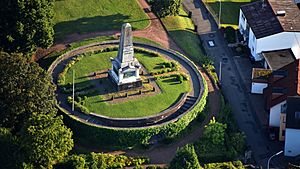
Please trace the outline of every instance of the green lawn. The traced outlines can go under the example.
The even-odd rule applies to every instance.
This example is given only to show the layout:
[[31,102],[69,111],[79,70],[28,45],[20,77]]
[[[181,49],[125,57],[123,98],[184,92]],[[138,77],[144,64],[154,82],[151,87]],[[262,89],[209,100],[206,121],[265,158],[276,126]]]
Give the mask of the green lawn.
[[[239,18],[239,14],[240,6],[247,3],[255,1],[256,0],[222,0],[221,3],[221,25],[225,27],[227,26],[231,26],[237,29],[238,27]],[[219,17],[219,14],[220,4],[218,0],[206,0],[205,2],[212,11],[216,17]]]
[[55,13],[54,17],[55,27],[55,37],[57,41],[65,37],[66,35],[74,33],[85,33],[99,31],[120,30],[122,23],[128,22],[132,24],[133,29],[142,29],[146,27],[150,24],[148,17],[140,7],[136,0],[56,0],[54,7]]
[[[45,57],[42,58],[37,61],[41,67],[47,70],[54,60],[61,55],[65,53],[81,46],[82,46],[98,42],[98,43],[100,42],[113,40],[117,40],[118,39],[114,36],[98,36],[98,37],[86,39],[78,42],[75,42],[71,43],[69,48],[60,52],[54,52]],[[162,47],[162,45],[158,43],[153,41],[146,38],[138,37],[133,37],[133,39],[135,42],[139,42],[156,46]]]
[[194,61],[199,63],[201,59],[200,59],[203,55],[201,42],[196,32],[192,31],[194,30],[194,26],[191,19],[186,16],[188,16],[186,12],[181,8],[180,11],[180,15],[176,16],[170,16],[162,19],[163,23],[166,27],[168,31],[179,47],[183,49],[186,54]]
[[[189,83],[185,81],[181,84],[177,82],[177,80],[172,77],[164,79],[158,79],[157,82],[161,88],[163,92],[154,96],[150,96],[129,100],[125,102],[120,103],[110,104],[105,102],[101,102],[101,95],[96,93],[93,95],[87,98],[85,106],[92,112],[98,113],[102,115],[113,117],[139,117],[153,115],[158,113],[164,110],[174,103],[180,97],[182,93],[189,91]],[[111,67],[110,57],[114,57],[118,54],[115,50],[114,52],[109,52],[91,55],[83,58],[73,66],[69,70],[66,75],[66,84],[72,82],[72,72],[75,68],[76,79],[75,77],[75,85],[90,83],[86,76],[90,73],[96,71],[109,68]],[[150,69],[154,69],[153,65],[154,66],[158,63],[166,61],[166,60],[160,57],[152,57],[147,54],[136,53],[136,57],[138,58],[141,63],[146,63],[145,67]],[[150,61],[151,58],[154,61]]]
[[167,61],[165,60],[167,59],[165,59],[161,57],[154,57],[150,55],[141,54],[139,53],[135,53],[135,56],[144,67],[145,65],[145,68],[149,71],[147,72],[158,71],[156,70],[161,69],[160,64]]

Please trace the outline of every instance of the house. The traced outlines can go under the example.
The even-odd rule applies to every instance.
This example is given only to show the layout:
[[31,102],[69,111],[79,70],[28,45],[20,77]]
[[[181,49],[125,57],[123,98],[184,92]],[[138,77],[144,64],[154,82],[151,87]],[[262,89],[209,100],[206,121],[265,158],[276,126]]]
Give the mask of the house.
[[284,130],[282,133],[284,134],[285,133],[285,142],[284,155],[293,157],[299,155],[300,155],[300,96],[295,96],[291,97],[288,97],[287,100],[286,120],[286,128],[284,133]]
[[[268,60],[268,67],[272,68],[272,72],[268,79],[268,85],[263,91],[263,95],[265,99],[265,107],[269,112],[269,126],[274,127],[280,127],[280,123],[281,113],[286,110],[286,101],[288,96],[300,95],[300,59],[292,58],[294,57],[291,52],[290,54],[284,57],[277,54],[270,56],[266,55],[266,60]],[[268,59],[268,57],[272,57],[272,59]]]
[[240,10],[239,23],[239,29],[244,38],[245,42],[248,46],[255,61],[260,61],[264,59],[262,53],[268,51],[272,51],[286,49],[291,49],[297,59],[300,59],[300,10],[296,1],[292,0],[267,0],[263,1],[258,1],[241,6]]

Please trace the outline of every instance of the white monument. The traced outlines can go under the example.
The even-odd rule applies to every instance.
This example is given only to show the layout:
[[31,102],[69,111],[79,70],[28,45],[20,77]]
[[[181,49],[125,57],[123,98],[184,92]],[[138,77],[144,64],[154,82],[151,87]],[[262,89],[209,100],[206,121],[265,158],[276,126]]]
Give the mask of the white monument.
[[142,82],[139,73],[141,66],[137,59],[134,57],[134,53],[132,37],[132,28],[130,24],[126,23],[122,25],[121,37],[119,45],[118,55],[115,59],[111,59],[112,63],[112,68],[109,72],[109,76],[116,85],[118,90],[125,90],[133,88],[141,87],[142,86]]

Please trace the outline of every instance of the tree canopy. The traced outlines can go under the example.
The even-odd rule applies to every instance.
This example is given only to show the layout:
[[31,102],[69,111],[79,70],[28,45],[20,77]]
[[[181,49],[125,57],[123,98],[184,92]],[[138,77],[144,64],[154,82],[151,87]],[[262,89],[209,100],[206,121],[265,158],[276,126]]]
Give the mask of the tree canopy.
[[216,121],[214,117],[213,118],[207,126],[205,126],[205,131],[204,129],[203,135],[204,139],[208,140],[214,145],[224,145],[225,137],[226,124],[223,124]]
[[57,162],[61,160],[66,156],[67,156],[69,151],[72,150],[74,144],[72,138],[72,132],[67,128],[63,125],[62,116],[53,116],[57,113],[47,114],[33,113],[32,115],[26,123],[21,133],[20,141],[21,149],[25,152],[24,155],[25,161],[28,162],[37,168],[43,167],[48,168]]
[[48,112],[52,112],[55,107],[56,100],[54,91],[56,87],[51,83],[50,78],[44,70],[38,66],[38,64],[34,62],[31,62],[27,59],[21,54],[9,54],[2,52],[0,52],[0,119],[0,126],[5,127],[17,129],[21,127],[25,120],[34,112],[38,112],[47,114]]
[[21,54],[8,54],[4,52],[0,52],[0,134],[0,158],[1,164],[7,168],[51,168],[51,166],[64,158],[73,147],[72,132],[67,127],[63,125],[62,116],[57,116],[56,102],[54,90],[55,88],[46,72],[42,69],[36,63],[29,60]]
[[203,168],[201,167],[199,162],[193,145],[186,145],[178,150],[177,150],[176,154],[174,158],[171,162],[169,168],[170,169],[199,169]]
[[54,15],[53,6],[54,5],[53,0],[1,0],[0,3],[0,50],[1,48],[5,51],[10,52],[16,52],[29,53],[34,51],[36,47],[40,47],[47,48],[53,44],[54,29],[53,31],[53,13]]
[[172,15],[176,15],[179,14],[179,9],[181,4],[181,0],[153,0],[150,2],[152,11],[158,15],[158,16],[163,18],[164,17]]

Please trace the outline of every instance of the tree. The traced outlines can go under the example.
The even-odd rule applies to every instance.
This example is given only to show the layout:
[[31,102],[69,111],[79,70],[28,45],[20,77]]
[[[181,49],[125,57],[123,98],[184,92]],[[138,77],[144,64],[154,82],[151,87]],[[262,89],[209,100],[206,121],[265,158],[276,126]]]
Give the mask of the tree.
[[29,53],[34,51],[36,47],[40,47],[47,48],[53,44],[53,37],[54,33],[53,26],[53,15],[54,13],[53,8],[54,4],[53,0],[1,0],[0,3],[0,48],[8,52],[16,52]]
[[157,14],[158,16],[162,18],[167,16],[174,15],[180,14],[179,13],[179,9],[181,4],[181,0],[152,0],[150,4],[151,4],[151,8],[153,12]]
[[6,128],[0,128],[0,155],[1,167],[6,169],[15,168],[16,159],[17,159],[16,155],[17,149],[17,137],[13,136],[10,130]]
[[21,133],[20,140],[20,147],[23,152],[24,150],[24,161],[32,165],[36,168],[41,168],[43,167],[48,168],[63,159],[73,147],[74,145],[72,138],[72,132],[67,128],[63,125],[62,116],[55,117],[56,111],[48,114],[38,113],[33,113],[26,123]]
[[211,142],[214,145],[224,145],[225,136],[226,124],[223,124],[216,121],[214,117],[213,118],[207,126],[205,126],[205,131],[204,129],[203,135],[204,139]]
[[169,168],[172,169],[200,169],[202,168],[199,163],[195,150],[193,145],[186,145],[178,150],[177,150],[176,154],[174,158],[171,162]]
[[0,52],[0,120],[0,126],[3,127],[13,128],[17,132],[22,126],[25,121],[31,116],[32,112],[39,112],[44,113],[53,112],[54,108],[56,111],[55,105],[56,101],[55,96],[55,86],[51,83],[50,78],[47,74],[43,69],[39,67],[37,63],[31,62],[24,57],[20,54],[12,54],[10,55],[4,52]]

